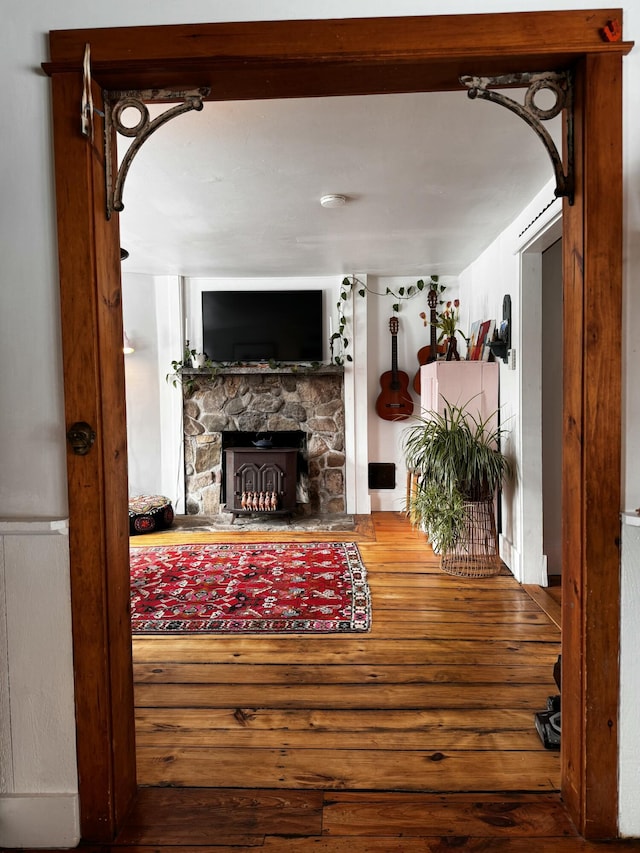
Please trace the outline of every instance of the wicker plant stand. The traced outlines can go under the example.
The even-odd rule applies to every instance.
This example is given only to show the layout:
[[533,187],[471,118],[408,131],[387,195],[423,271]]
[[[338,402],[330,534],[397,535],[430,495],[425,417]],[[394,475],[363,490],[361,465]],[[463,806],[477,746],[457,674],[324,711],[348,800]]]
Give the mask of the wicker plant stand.
[[473,578],[486,577],[498,574],[503,566],[499,555],[494,502],[493,497],[485,500],[464,502],[465,514],[463,531],[456,544],[452,549],[443,553],[441,557],[441,567],[444,572],[461,577]]

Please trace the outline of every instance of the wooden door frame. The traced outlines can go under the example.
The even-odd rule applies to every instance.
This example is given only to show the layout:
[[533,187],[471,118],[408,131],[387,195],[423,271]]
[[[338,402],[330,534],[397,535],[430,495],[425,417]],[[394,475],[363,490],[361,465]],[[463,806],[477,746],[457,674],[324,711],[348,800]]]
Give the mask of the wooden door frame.
[[66,422],[88,421],[98,434],[89,456],[68,455],[72,600],[81,826],[83,840],[111,841],[136,792],[131,649],[129,620],[126,445],[118,216],[106,220],[100,116],[96,111],[93,143],[79,134],[84,47],[90,43],[93,76],[102,89],[191,88],[210,86],[215,100],[430,91],[460,90],[459,75],[575,69],[575,205],[564,204],[563,251],[565,302],[563,520],[564,531],[562,737],[563,797],[577,828],[587,838],[605,838],[617,835],[620,475],[621,471],[621,356],[619,326],[622,286],[622,58],[632,45],[606,41],[602,31],[613,18],[622,23],[622,9],[588,11],[244,23],[55,31],[50,33],[50,61],[43,66],[52,79]]

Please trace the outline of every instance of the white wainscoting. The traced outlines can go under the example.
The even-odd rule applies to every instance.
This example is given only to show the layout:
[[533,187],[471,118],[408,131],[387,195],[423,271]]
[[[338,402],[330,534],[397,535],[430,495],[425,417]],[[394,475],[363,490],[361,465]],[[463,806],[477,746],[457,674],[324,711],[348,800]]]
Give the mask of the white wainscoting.
[[0,519],[0,756],[0,847],[72,847],[79,843],[79,815],[74,712],[68,534],[67,519]]
[[636,511],[622,514],[621,600],[621,604],[620,721],[619,742],[621,746],[619,758],[619,831],[622,837],[640,837],[640,810],[638,806],[640,794],[640,729],[638,711],[640,703],[640,667],[638,661],[638,648],[636,643],[638,616],[640,612],[640,516]]

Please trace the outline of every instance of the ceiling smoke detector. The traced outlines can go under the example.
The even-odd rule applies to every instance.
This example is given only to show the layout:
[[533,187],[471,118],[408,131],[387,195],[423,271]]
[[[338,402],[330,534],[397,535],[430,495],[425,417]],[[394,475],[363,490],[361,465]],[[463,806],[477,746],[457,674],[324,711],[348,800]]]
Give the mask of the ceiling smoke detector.
[[345,205],[347,200],[346,196],[338,194],[328,194],[321,197],[320,202],[323,207],[328,208],[335,208],[340,207]]

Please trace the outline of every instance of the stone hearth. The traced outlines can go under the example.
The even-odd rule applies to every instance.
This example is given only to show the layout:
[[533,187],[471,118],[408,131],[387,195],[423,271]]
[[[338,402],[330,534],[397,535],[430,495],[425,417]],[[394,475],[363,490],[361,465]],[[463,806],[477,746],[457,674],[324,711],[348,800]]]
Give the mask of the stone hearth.
[[272,436],[280,432],[301,431],[305,436],[302,465],[303,481],[299,483],[298,514],[305,515],[345,513],[345,473],[343,373],[340,368],[325,366],[318,369],[274,369],[258,367],[225,368],[212,377],[207,371],[185,371],[184,398],[184,434],[186,511],[190,515],[214,516],[225,510],[221,499],[223,479],[223,447],[222,434],[237,431]]

